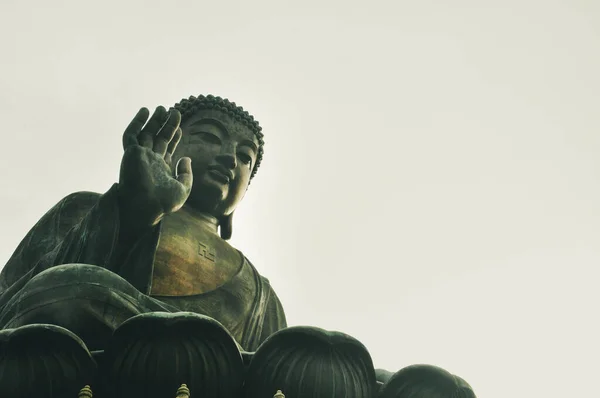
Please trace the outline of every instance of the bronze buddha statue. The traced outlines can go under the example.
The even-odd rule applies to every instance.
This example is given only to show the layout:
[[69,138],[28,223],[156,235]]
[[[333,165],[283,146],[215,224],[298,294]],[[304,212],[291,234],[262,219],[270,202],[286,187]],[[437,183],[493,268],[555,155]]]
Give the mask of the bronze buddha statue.
[[101,350],[106,340],[121,323],[137,314],[159,311],[173,312],[186,311],[207,315],[221,322],[245,350],[253,351],[272,333],[287,326],[284,311],[268,280],[261,276],[246,257],[226,241],[231,237],[234,210],[242,199],[262,160],[264,143],[260,125],[247,111],[228,100],[212,96],[198,96],[183,100],[169,110],[159,106],[150,119],[148,110],[142,107],[125,132],[123,138],[124,151],[119,182],[103,194],[80,192],[69,195],[49,210],[24,238],[0,274],[0,329],[13,328],[34,323],[46,323],[65,327],[81,337],[90,350]]
[[363,398],[424,398],[435,389],[437,397],[475,397],[467,383],[434,368],[414,368],[396,373],[375,370],[367,348],[350,336],[313,327],[287,327],[284,310],[272,287],[243,254],[226,242],[232,236],[233,216],[261,162],[264,143],[261,128],[252,116],[234,103],[220,97],[200,96],[182,100],[168,111],[159,106],[152,116],[142,107],[123,134],[123,154],[119,179],[106,193],[78,192],[67,196],[46,213],[26,235],[0,274],[0,396],[47,398],[85,396],[122,398],[163,398],[173,394],[225,398],[258,398],[273,396]]

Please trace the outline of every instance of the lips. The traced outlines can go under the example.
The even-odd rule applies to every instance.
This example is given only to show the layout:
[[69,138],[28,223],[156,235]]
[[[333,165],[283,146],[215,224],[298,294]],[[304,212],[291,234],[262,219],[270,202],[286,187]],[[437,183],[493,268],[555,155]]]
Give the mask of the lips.
[[229,169],[219,165],[214,165],[216,166],[211,166],[208,168],[208,172],[216,179],[224,183],[229,183],[233,178],[233,172]]

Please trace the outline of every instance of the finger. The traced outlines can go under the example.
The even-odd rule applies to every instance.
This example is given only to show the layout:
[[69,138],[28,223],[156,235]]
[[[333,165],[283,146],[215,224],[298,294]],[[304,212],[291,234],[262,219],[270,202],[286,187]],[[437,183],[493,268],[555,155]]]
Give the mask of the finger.
[[169,114],[163,106],[158,106],[150,119],[139,135],[138,140],[143,147],[149,148],[153,148],[154,138],[160,130],[160,129],[165,123]]
[[179,127],[176,131],[174,136],[170,142],[169,142],[165,156],[164,160],[165,158],[166,163],[170,165],[172,161],[172,156],[176,149],[182,137],[182,131]]
[[175,133],[179,127],[181,116],[177,110],[172,110],[174,111],[169,112],[169,117],[158,133],[154,140],[153,151],[158,154],[164,157],[167,151],[168,146],[174,137]]
[[188,192],[192,189],[193,177],[191,163],[191,159],[188,157],[184,157],[179,160],[177,164],[176,171],[177,169],[176,178],[180,183],[184,185]]
[[147,120],[149,115],[149,111],[146,107],[141,108],[125,130],[123,137],[123,148],[126,149],[131,146],[135,145],[139,145],[137,137]]

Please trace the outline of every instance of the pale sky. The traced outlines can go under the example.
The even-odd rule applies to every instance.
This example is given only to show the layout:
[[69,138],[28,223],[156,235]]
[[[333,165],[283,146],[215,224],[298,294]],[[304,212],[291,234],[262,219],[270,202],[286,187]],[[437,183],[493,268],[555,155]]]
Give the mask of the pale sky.
[[433,363],[465,378],[481,398],[597,396],[600,370],[599,282],[600,246],[600,3],[595,0],[453,0],[391,1],[387,2],[303,1],[294,6],[278,1],[227,2],[207,1],[3,1],[0,6],[0,106],[4,152],[0,159],[0,264],[4,264],[27,231],[49,208],[68,193],[84,190],[105,192],[118,177],[123,130],[140,107],[169,106],[186,96],[209,93],[229,98],[255,115],[263,127],[266,141],[264,162],[235,216],[233,242],[271,282],[284,305],[290,325],[313,325],[354,335],[369,348],[376,366],[393,371],[414,363]]

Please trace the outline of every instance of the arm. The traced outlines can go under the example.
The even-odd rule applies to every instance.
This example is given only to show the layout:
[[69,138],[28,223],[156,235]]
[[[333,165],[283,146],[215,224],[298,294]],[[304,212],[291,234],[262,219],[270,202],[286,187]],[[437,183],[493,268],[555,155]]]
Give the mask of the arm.
[[[142,108],[126,130],[123,139],[125,151],[121,164],[120,180],[105,195],[89,194],[75,194],[64,199],[55,206],[38,222],[21,243],[0,275],[0,307],[5,299],[18,291],[27,281],[40,272],[53,266],[70,263],[84,263],[102,266],[119,274],[143,292],[149,284],[147,275],[140,274],[139,264],[151,262],[153,253],[148,254],[147,246],[157,242],[159,223],[164,215],[179,209],[188,197],[192,181],[190,159],[185,159],[179,164],[177,176],[173,177],[170,164],[172,154],[181,136],[179,113],[169,114],[160,106],[146,125],[149,110]],[[140,255],[130,264],[127,260],[132,257],[132,252]],[[81,203],[76,197],[85,199]]]
[[266,289],[270,290],[266,306],[262,328],[258,341],[259,341],[257,348],[270,336],[276,332],[287,327],[287,321],[283,307],[279,299],[274,291],[268,281],[266,281]]
[[[17,248],[0,274],[0,306],[17,292],[33,277],[46,269],[59,265],[73,263],[80,263],[100,266],[117,273],[124,271],[121,266],[123,258],[134,248],[140,246],[127,241],[120,241],[120,211],[118,203],[117,183],[103,195],[87,192],[81,192],[69,195],[60,201],[41,218],[25,237]],[[157,232],[157,227],[149,232]]]
[[98,201],[100,194],[89,192],[78,192],[69,195],[61,200],[54,206],[36,223],[19,244],[0,274],[0,291],[1,293],[34,268],[43,257],[54,250],[60,244],[71,228],[78,224]]

